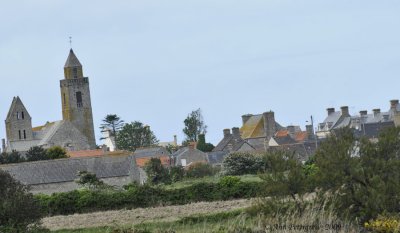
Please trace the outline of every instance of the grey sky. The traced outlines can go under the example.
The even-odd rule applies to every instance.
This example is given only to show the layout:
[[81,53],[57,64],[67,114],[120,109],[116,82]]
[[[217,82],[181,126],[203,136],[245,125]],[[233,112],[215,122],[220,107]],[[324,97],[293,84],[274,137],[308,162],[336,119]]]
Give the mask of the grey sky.
[[[67,0],[6,1],[2,0],[0,8],[0,67],[1,71],[0,118],[5,118],[13,96],[19,95],[33,118],[34,126],[61,119],[59,80],[63,78],[63,66],[69,51],[68,35],[73,37],[73,49],[84,67],[84,75],[90,77],[92,102],[97,138],[101,137],[98,128],[102,118],[109,113],[119,114],[126,122],[137,120],[150,125],[158,138],[162,141],[172,140],[172,135],[177,134],[180,142],[183,138],[182,131],[184,119],[190,111],[201,107],[208,130],[207,140],[216,143],[222,138],[222,129],[241,125],[241,115],[248,113],[261,113],[267,110],[274,110],[277,121],[283,125],[294,124],[304,126],[310,115],[314,114],[316,121],[322,121],[327,107],[349,106],[352,114],[360,110],[377,108],[388,109],[390,99],[400,98],[399,86],[400,70],[400,1],[350,0],[245,0],[241,1],[213,0],[171,0],[121,1]],[[0,138],[5,137],[4,121],[0,125]]]

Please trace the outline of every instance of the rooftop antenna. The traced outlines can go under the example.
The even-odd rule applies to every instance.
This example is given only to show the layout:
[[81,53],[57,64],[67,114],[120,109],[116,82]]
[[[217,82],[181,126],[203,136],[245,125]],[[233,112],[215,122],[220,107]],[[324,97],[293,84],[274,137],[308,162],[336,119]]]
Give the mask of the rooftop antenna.
[[70,47],[72,50],[72,37],[70,35],[69,38]]

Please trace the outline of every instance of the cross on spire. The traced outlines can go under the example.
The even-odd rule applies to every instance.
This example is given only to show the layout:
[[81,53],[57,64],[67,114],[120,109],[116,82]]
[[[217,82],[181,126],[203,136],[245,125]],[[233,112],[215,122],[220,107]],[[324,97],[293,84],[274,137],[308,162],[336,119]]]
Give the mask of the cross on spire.
[[72,37],[70,35],[69,38],[70,47],[72,50]]

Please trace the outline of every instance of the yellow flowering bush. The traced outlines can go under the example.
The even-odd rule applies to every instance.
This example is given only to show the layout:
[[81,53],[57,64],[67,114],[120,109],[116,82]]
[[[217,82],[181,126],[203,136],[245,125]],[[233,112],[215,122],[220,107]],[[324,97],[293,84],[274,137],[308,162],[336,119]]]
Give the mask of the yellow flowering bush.
[[364,223],[364,227],[368,230],[372,232],[381,233],[396,233],[400,232],[400,220],[397,219],[393,217],[385,217],[379,216],[378,218],[374,220],[370,220],[369,222]]

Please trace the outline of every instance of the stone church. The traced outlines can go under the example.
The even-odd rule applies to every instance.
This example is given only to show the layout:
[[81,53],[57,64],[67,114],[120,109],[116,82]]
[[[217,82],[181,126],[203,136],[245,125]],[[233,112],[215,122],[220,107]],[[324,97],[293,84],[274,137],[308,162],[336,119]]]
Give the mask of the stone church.
[[21,152],[25,152],[34,146],[40,146],[47,148],[54,146],[60,146],[69,151],[96,149],[95,138],[89,84],[89,78],[83,76],[82,66],[72,49],[71,49],[64,67],[64,79],[60,80],[62,112],[63,120],[52,122],[48,122],[43,126],[32,127],[32,119],[28,111],[19,97],[14,97],[5,122],[7,140],[3,140],[3,150],[10,152],[14,150]]

